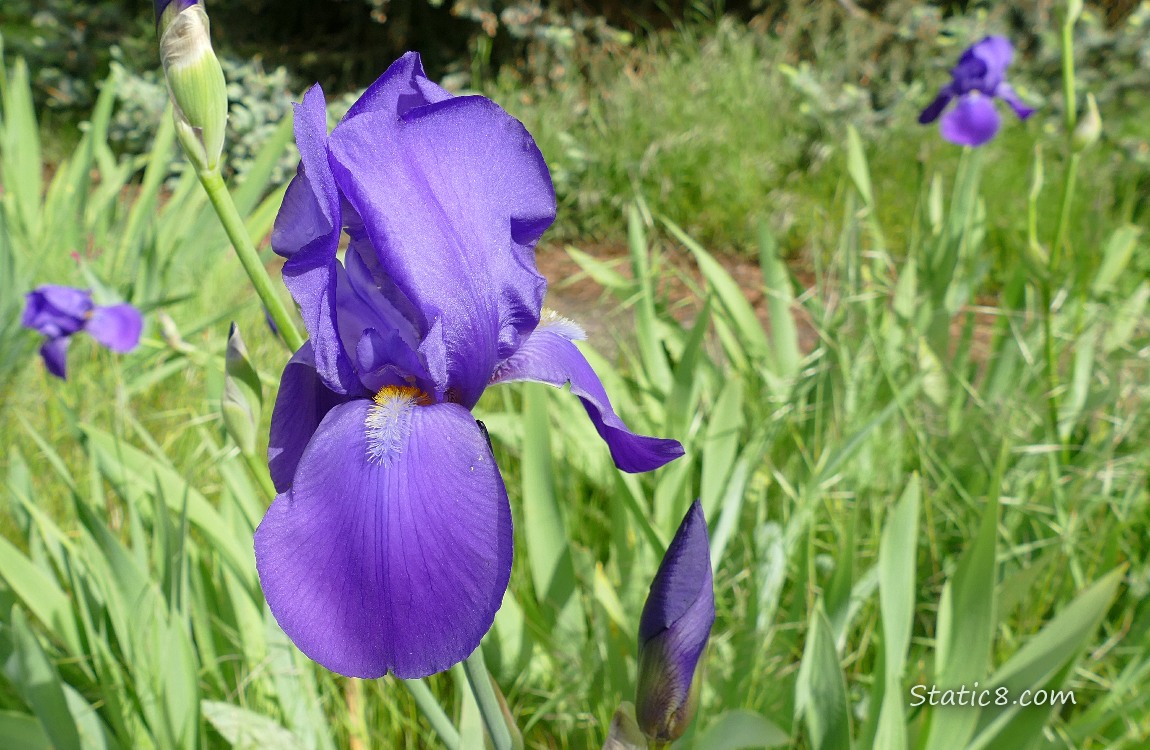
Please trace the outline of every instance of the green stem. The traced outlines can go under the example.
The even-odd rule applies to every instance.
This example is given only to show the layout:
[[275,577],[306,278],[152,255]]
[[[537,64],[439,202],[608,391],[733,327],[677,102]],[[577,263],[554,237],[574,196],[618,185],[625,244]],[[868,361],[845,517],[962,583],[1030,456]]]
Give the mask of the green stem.
[[1054,344],[1051,281],[1048,279],[1043,281],[1041,286],[1040,303],[1042,307],[1042,314],[1045,362],[1047,374],[1047,403],[1049,427],[1053,441],[1061,444],[1061,438],[1059,434],[1059,414],[1060,408],[1058,395],[1059,383],[1057,361]]
[[512,750],[512,739],[497,698],[491,684],[491,679],[485,665],[481,647],[478,647],[463,663],[463,668],[474,696],[485,726],[492,741],[495,750]]
[[1068,137],[1073,134],[1077,121],[1075,74],[1073,50],[1073,30],[1076,19],[1067,15],[1061,28],[1062,64],[1062,72],[1066,130]]
[[1053,440],[1062,445],[1059,456],[1064,465],[1069,459],[1069,447],[1063,443],[1059,430],[1059,401],[1058,397],[1059,379],[1053,332],[1052,288],[1062,283],[1063,248],[1066,244],[1080,156],[1074,149],[1073,140],[1077,119],[1077,109],[1073,44],[1073,31],[1077,16],[1068,3],[1067,10],[1061,29],[1062,75],[1066,137],[1069,156],[1063,178],[1057,225],[1050,249],[1048,274],[1043,282],[1041,295],[1048,394],[1047,402]]
[[459,750],[461,741],[460,736],[454,725],[448,717],[426,683],[419,679],[413,679],[402,681],[412,696],[416,704],[440,739],[448,750]]
[[259,485],[269,500],[273,500],[278,494],[272,481],[269,473],[266,459],[262,461],[253,454],[241,450],[241,455],[251,476]]
[[199,173],[200,180],[235,250],[237,255],[255,290],[290,350],[294,352],[302,346],[303,340],[296,328],[288,309],[276,293],[272,282],[261,261],[223,179],[218,170],[206,170]]

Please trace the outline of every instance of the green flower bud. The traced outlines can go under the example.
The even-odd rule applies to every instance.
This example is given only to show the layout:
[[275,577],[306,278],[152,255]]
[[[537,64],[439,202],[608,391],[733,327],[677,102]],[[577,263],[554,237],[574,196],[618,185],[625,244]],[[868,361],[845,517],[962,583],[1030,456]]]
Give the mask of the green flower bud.
[[178,137],[186,153],[198,170],[217,171],[224,141],[228,106],[224,74],[211,45],[209,20],[202,4],[191,0],[157,0],[156,7],[161,59],[175,113]]
[[1073,133],[1071,143],[1073,151],[1080,152],[1092,147],[1099,139],[1103,128],[1101,119],[1094,96],[1088,92],[1086,102],[1086,110],[1079,121]]
[[254,453],[256,449],[256,438],[261,418],[262,404],[262,391],[258,375],[252,365],[237,326],[233,323],[230,331],[226,353],[224,390],[221,400],[221,412],[226,432],[244,453]]

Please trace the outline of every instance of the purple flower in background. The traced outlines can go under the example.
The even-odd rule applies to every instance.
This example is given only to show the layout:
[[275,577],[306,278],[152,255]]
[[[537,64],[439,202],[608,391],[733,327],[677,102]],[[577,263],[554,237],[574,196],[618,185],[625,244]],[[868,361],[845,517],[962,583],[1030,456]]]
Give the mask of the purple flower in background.
[[[301,164],[285,196],[273,233],[273,249],[286,258],[283,277],[298,305],[311,339],[286,364],[273,413],[268,460],[278,494],[255,534],[257,568],[267,601],[281,627],[305,654],[335,672],[369,679],[391,672],[403,678],[429,675],[467,658],[489,628],[506,590],[512,562],[512,519],[506,491],[484,432],[470,412],[488,385],[525,379],[572,387],[621,470],[633,472],[652,470],[683,454],[678,441],[633,435],[616,415],[598,378],[572,341],[583,334],[572,322],[540,314],[546,283],[535,267],[534,246],[555,216],[555,197],[546,163],[526,129],[496,104],[480,96],[454,97],[424,76],[418,55],[409,52],[368,89],[329,136],[323,91],[313,86],[294,113]],[[349,237],[342,264],[336,259],[343,232]]]
[[693,718],[697,705],[696,673],[715,619],[715,605],[707,526],[700,501],[696,500],[685,516],[658,569],[642,612],[639,629],[639,656],[636,715],[639,726],[650,739],[659,742],[670,742],[682,736]]
[[22,319],[22,326],[38,331],[49,339],[41,346],[40,353],[50,373],[62,379],[66,379],[66,355],[71,335],[84,330],[106,347],[121,353],[131,351],[138,343],[142,327],[142,319],[139,311],[129,304],[102,306],[93,304],[90,291],[55,285],[44,285],[26,294],[26,303]]
[[[952,71],[952,80],[920,114],[919,123],[930,124],[941,116],[940,131],[946,140],[961,146],[980,146],[993,138],[1000,126],[1000,118],[992,99],[999,98],[1006,102],[1023,121],[1035,111],[1024,104],[1004,77],[1013,57],[1013,48],[1009,40],[1000,36],[988,36],[965,51]],[[943,115],[951,100],[956,100],[955,106]]]

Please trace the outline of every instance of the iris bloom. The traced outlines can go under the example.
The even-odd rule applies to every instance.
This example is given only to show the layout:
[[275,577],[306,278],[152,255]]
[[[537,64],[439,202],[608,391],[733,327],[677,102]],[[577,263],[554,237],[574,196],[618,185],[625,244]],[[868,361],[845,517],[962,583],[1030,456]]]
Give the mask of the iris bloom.
[[639,727],[653,741],[664,743],[678,739],[686,730],[694,715],[697,705],[696,674],[715,619],[715,605],[707,526],[700,502],[696,501],[688,511],[668,549],[652,583],[640,620],[639,635],[639,658],[636,715]]
[[[1023,102],[1005,78],[1006,70],[1013,58],[1013,48],[1009,40],[1000,36],[989,36],[964,51],[957,64],[951,71],[952,80],[920,114],[919,124],[930,124],[941,116],[940,131],[945,139],[958,145],[975,147],[984,144],[993,138],[1000,126],[1000,118],[992,99],[999,98],[1006,102],[1020,119],[1026,120],[1034,111]],[[951,101],[955,99],[955,106],[943,115]]]
[[[284,280],[298,304],[311,339],[290,359],[283,373],[271,423],[269,464],[278,494],[255,534],[257,568],[266,598],[280,626],[303,652],[332,671],[359,678],[428,676],[468,657],[489,628],[507,587],[512,561],[512,520],[506,491],[484,432],[470,412],[488,385],[531,379],[559,387],[569,382],[622,471],[649,471],[683,454],[677,441],[633,435],[614,412],[600,381],[573,342],[582,332],[573,323],[540,314],[546,283],[535,267],[534,245],[555,217],[555,198],[547,166],[527,130],[493,102],[480,96],[454,97],[424,76],[418,55],[409,52],[368,89],[329,136],[322,90],[314,86],[295,109],[296,139],[302,158],[273,228],[272,247],[285,258]],[[336,258],[343,231],[349,239],[342,263]]]
[[47,340],[39,349],[49,373],[66,380],[66,358],[70,337],[80,331],[85,331],[103,345],[119,353],[129,352],[137,346],[142,328],[142,319],[138,310],[129,304],[100,306],[93,303],[90,291],[55,285],[44,285],[26,294],[26,302],[21,324],[46,336]]

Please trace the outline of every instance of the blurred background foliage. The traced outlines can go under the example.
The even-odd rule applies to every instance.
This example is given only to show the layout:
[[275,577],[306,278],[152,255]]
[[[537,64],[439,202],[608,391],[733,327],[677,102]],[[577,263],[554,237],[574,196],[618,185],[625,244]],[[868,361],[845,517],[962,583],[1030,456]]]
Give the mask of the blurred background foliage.
[[[320,81],[338,113],[403,50],[418,49],[431,76],[453,91],[477,90],[498,100],[533,131],[551,166],[562,206],[558,237],[620,242],[618,215],[636,189],[703,240],[728,245],[767,218],[789,256],[801,251],[836,187],[837,171],[823,169],[839,155],[847,123],[883,143],[880,174],[900,180],[937,147],[913,121],[964,45],[985,33],[1005,33],[1015,41],[1021,59],[1014,81],[1040,112],[1031,127],[1050,137],[1061,117],[1060,60],[1053,2],[798,2],[791,0],[696,1],[620,0],[212,0],[213,35],[229,80],[231,169],[241,175],[308,84]],[[48,156],[66,154],[79,138],[81,122],[111,69],[117,77],[117,106],[108,139],[118,154],[144,154],[167,95],[154,63],[151,1],[7,0],[0,9],[0,29],[9,55],[28,61]],[[1079,87],[1095,94],[1107,125],[1101,170],[1085,177],[1089,189],[1106,199],[1099,209],[1127,222],[1146,217],[1150,152],[1143,123],[1150,108],[1150,3],[1121,0],[1090,7],[1078,27]],[[275,177],[285,177],[294,161],[287,155]],[[893,213],[911,208],[898,200],[886,204]]]
[[[482,90],[525,122],[546,154],[560,197],[560,222],[541,252],[572,273],[548,273],[554,291],[593,286],[560,309],[592,327],[590,356],[618,410],[637,431],[680,437],[689,456],[655,475],[619,475],[572,398],[537,387],[490,392],[481,405],[514,504],[518,558],[509,593],[484,650],[532,748],[597,749],[614,707],[634,689],[635,624],[661,549],[690,501],[701,496],[711,522],[719,613],[693,747],[708,748],[753,711],[776,747],[881,747],[890,730],[919,747],[1144,748],[1150,733],[1150,408],[1150,260],[1144,227],[1150,224],[1150,3],[1091,4],[1076,29],[1079,93],[1097,96],[1104,140],[1084,154],[1065,244],[1075,250],[1049,306],[1033,250],[1054,233],[1065,157],[1054,3],[528,3],[209,0],[231,100],[228,146],[237,202],[253,237],[267,237],[293,163],[289,105],[315,79],[326,86],[332,118],[405,47],[421,49],[431,75],[455,90]],[[264,506],[217,417],[228,322],[240,322],[270,397],[284,358],[195,180],[177,153],[157,67],[149,1],[4,0],[0,6],[0,427],[0,579],[0,748],[240,748],[431,747],[431,731],[398,683],[342,680],[309,665],[274,625],[253,576],[250,537]],[[1011,78],[1038,113],[1024,124],[1008,118],[998,138],[978,151],[985,168],[980,190],[960,190],[960,152],[914,121],[964,46],[989,32],[1010,34],[1020,51]],[[18,327],[23,292],[42,282],[81,284],[140,306],[149,321],[141,350],[123,358],[77,341],[68,384],[47,380],[35,355],[36,338]],[[954,682],[970,678],[1076,690],[1076,706],[980,718],[979,736],[962,742],[942,712],[918,711],[879,725],[910,684]],[[459,682],[445,673],[429,684],[472,735],[482,730]],[[800,707],[818,681],[833,689],[822,713]]]

